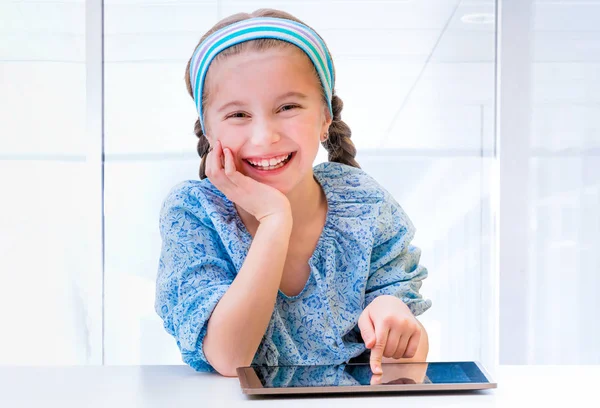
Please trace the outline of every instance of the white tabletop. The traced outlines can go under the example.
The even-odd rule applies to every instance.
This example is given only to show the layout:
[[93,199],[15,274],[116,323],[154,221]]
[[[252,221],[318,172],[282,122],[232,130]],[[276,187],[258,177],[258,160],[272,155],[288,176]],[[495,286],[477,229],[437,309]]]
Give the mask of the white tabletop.
[[[257,406],[282,407],[282,397],[249,397],[241,393],[238,378],[225,378],[215,374],[197,373],[187,366],[93,366],[71,367],[5,367],[0,367],[0,407],[176,407],[226,407]],[[575,402],[584,406],[600,407],[600,366],[499,366],[492,379],[499,384],[497,389],[456,393],[408,394],[364,394],[349,396],[286,396],[284,403],[286,408],[311,406],[311,408],[328,407],[419,407],[516,407],[570,406]]]

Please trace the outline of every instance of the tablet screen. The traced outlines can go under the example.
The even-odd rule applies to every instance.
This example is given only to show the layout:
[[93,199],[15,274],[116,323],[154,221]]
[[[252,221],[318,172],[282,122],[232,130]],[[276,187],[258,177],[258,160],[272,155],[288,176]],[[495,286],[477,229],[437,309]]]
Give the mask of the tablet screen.
[[[251,366],[263,387],[268,388],[311,387],[362,386],[372,385],[372,372],[368,363],[351,363],[347,364],[323,366]],[[488,379],[475,362],[435,362],[425,363],[384,364],[383,369],[384,373],[381,385],[412,384],[458,384],[489,383]]]

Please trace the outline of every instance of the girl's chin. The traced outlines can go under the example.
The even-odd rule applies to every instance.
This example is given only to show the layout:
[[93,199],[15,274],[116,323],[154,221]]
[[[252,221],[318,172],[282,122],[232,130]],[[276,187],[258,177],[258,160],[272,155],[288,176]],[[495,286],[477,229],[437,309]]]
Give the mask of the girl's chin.
[[254,175],[245,173],[246,176],[256,181],[274,188],[281,192],[282,194],[287,195],[296,188],[300,184],[302,184],[302,180],[305,175],[298,174],[292,176],[291,174],[287,177],[257,177]]

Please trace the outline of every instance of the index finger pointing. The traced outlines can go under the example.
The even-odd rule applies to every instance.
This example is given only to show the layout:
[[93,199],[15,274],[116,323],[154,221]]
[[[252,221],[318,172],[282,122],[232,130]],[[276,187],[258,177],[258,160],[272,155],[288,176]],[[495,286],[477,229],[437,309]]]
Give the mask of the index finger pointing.
[[381,330],[376,329],[376,341],[375,345],[371,351],[370,361],[370,365],[371,369],[374,374],[383,374],[382,365],[382,360],[389,333],[389,329]]

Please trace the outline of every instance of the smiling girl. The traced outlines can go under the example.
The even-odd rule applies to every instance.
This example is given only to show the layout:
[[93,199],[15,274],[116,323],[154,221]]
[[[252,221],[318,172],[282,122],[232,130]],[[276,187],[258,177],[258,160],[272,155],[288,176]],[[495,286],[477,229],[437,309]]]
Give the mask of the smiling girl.
[[[235,376],[237,367],[251,365],[308,365],[341,364],[369,350],[372,373],[381,374],[381,361],[425,361],[428,351],[427,333],[416,317],[432,306],[418,293],[427,270],[419,265],[420,251],[410,244],[416,229],[395,199],[357,164],[349,127],[341,120],[342,102],[335,92],[335,74],[331,56],[321,36],[290,14],[274,10],[259,10],[251,14],[240,13],[220,21],[202,37],[186,68],[186,85],[199,113],[195,128],[201,160],[199,181],[185,181],[172,188],[162,207],[160,221],[162,241],[156,292],[156,311],[163,320],[165,329],[175,338],[185,363],[199,371],[216,371],[226,376]],[[328,151],[329,161],[313,167],[320,142]]]

